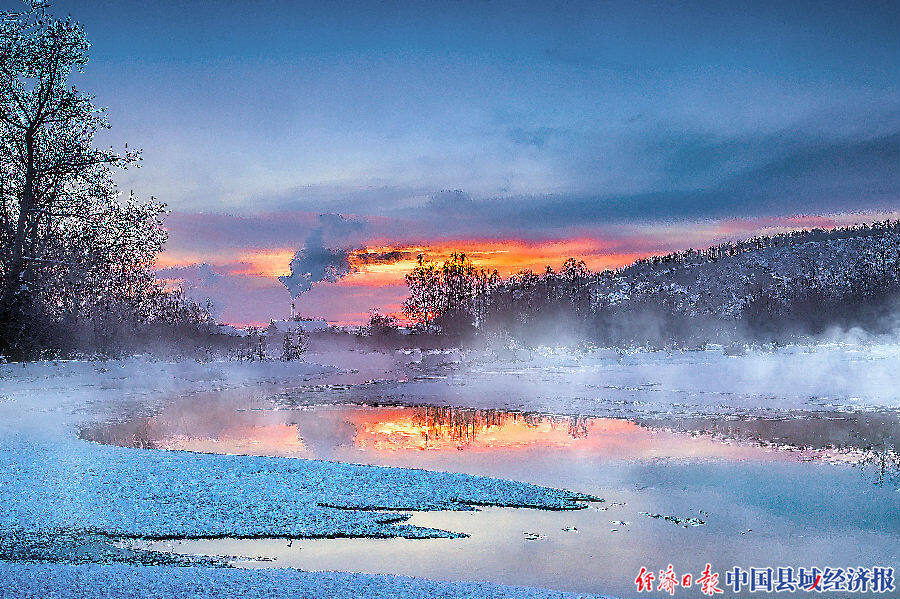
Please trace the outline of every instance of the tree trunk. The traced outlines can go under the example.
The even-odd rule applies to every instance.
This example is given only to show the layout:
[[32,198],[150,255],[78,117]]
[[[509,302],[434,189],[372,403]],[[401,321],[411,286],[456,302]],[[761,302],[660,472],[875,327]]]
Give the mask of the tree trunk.
[[20,204],[16,231],[11,250],[11,258],[7,276],[0,299],[0,315],[8,314],[14,304],[21,289],[23,275],[25,271],[25,253],[26,233],[28,226],[28,218],[33,209],[36,172],[34,164],[34,131],[30,129],[25,135],[26,157],[27,162],[25,181]]

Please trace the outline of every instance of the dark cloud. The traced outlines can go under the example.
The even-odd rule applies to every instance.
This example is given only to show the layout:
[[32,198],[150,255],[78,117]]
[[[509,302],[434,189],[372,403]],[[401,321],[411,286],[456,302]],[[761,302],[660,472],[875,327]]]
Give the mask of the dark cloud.
[[[534,230],[548,232],[575,227],[587,227],[610,224],[755,216],[783,216],[797,214],[891,210],[900,208],[900,132],[873,138],[824,142],[792,141],[766,160],[764,154],[753,154],[752,158],[727,149],[743,147],[735,140],[705,146],[715,166],[732,160],[731,173],[706,187],[684,190],[666,190],[624,195],[557,194],[498,198],[476,202],[460,217],[474,234],[484,234],[490,230],[523,233]],[[692,158],[700,166],[703,161],[699,155]]]
[[335,214],[321,214],[319,218],[320,226],[312,232],[290,262],[291,274],[278,277],[279,281],[290,291],[292,299],[309,290],[315,282],[336,282],[354,270],[349,260],[350,248],[344,247],[326,247],[325,242],[326,236],[335,242],[364,229],[364,223]]
[[167,217],[165,225],[170,236],[169,247],[185,252],[238,249],[259,249],[277,247],[287,247],[300,245],[320,224],[316,213],[294,211],[296,212],[243,214],[174,212]]
[[[872,106],[857,106],[855,110],[844,109],[820,112],[816,117],[794,125],[790,128],[771,131],[753,131],[739,135],[725,135],[708,131],[680,130],[648,130],[639,136],[634,153],[659,157],[661,179],[671,186],[679,189],[707,187],[723,183],[728,178],[797,156],[808,155],[809,164],[795,174],[803,178],[811,168],[816,169],[816,160],[828,162],[840,157],[814,156],[819,153],[843,154],[850,159],[871,141],[890,137],[900,131],[900,108],[876,104]],[[883,149],[889,157],[891,147]]]
[[458,189],[453,190],[442,190],[431,195],[429,199],[428,207],[439,210],[450,210],[467,207],[473,203],[472,197],[467,193]]
[[433,188],[396,185],[374,185],[366,183],[355,185],[314,185],[291,188],[278,193],[261,195],[254,198],[254,203],[275,207],[278,213],[305,212],[321,212],[326,209],[333,213],[361,215],[376,215],[390,212],[395,206],[427,195],[432,192]]
[[731,177],[719,188],[745,207],[770,212],[776,211],[792,204],[807,209],[831,210],[896,207],[900,204],[900,132],[871,139],[811,145]]
[[676,131],[662,128],[635,138],[632,151],[657,167],[660,173],[638,193],[571,192],[476,197],[463,187],[418,195],[418,201],[408,201],[411,189],[360,190],[357,197],[348,189],[340,192],[342,198],[368,198],[355,205],[353,218],[294,211],[251,215],[175,214],[166,222],[171,234],[170,248],[182,253],[293,247],[308,248],[300,260],[334,266],[326,274],[314,264],[296,267],[313,279],[347,273],[346,252],[369,245],[405,244],[477,237],[535,239],[559,238],[574,230],[587,235],[623,224],[638,225],[662,221],[781,216],[869,211],[892,211],[900,208],[900,112],[895,109],[854,117],[842,111],[815,121],[829,124],[827,133],[809,124],[777,132],[724,135],[692,130]]
[[374,252],[368,251],[354,252],[352,258],[355,263],[368,265],[379,264],[393,264],[405,260],[415,258],[416,254],[412,252],[397,250],[390,250],[392,251]]

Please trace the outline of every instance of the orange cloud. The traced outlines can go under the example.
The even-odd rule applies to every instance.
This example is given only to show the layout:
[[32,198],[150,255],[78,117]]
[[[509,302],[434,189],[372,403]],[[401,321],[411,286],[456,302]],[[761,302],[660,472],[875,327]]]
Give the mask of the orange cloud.
[[[502,276],[507,276],[526,269],[541,273],[548,265],[558,269],[567,258],[574,257],[584,260],[591,269],[600,270],[622,266],[648,254],[645,252],[620,252],[612,249],[612,244],[601,239],[580,238],[540,242],[529,242],[521,240],[459,240],[426,245],[408,246],[383,246],[361,250],[351,253],[350,262],[357,270],[340,281],[337,285],[356,286],[402,284],[406,274],[415,267],[418,255],[422,254],[429,260],[438,263],[448,260],[453,252],[463,252],[476,267],[497,271]],[[371,263],[360,259],[360,255],[389,252],[402,254],[402,258],[384,263]]]
[[286,248],[276,248],[259,250],[240,254],[235,261],[236,265],[230,270],[230,274],[236,274],[267,277],[275,277],[290,273],[290,263],[297,250]]
[[[599,239],[582,238],[540,242],[528,242],[520,240],[459,240],[426,245],[377,245],[355,250],[349,256],[350,263],[355,270],[337,284],[344,286],[380,286],[404,283],[404,275],[414,268],[419,254],[434,262],[440,263],[448,259],[453,252],[463,252],[478,267],[498,271],[503,277],[527,268],[541,273],[548,265],[558,269],[567,258],[576,257],[583,260],[593,269],[613,268],[627,264],[647,254],[646,252],[618,252],[610,250],[611,244]],[[290,273],[290,263],[295,251],[289,247],[249,251],[239,254],[234,260],[226,265],[228,274],[273,278]],[[160,268],[184,266],[201,261],[200,257],[164,254],[158,264]]]
[[[438,264],[448,259],[453,252],[463,252],[478,267],[496,271],[504,277],[525,269],[541,273],[548,265],[558,270],[569,257],[581,259],[594,271],[624,266],[639,258],[693,247],[702,248],[725,241],[815,227],[825,228],[900,217],[900,212],[863,214],[806,215],[690,221],[617,226],[605,231],[584,229],[564,239],[533,241],[518,239],[459,239],[412,243],[389,239],[370,239],[364,247],[351,251],[348,258],[354,271],[335,283],[317,284],[297,302],[298,308],[337,323],[358,323],[367,321],[369,308],[378,307],[384,312],[398,314],[405,293],[405,275],[414,268],[419,254]],[[216,290],[209,291],[211,297],[227,305],[241,302],[241,317],[225,311],[231,322],[241,323],[283,316],[274,306],[289,306],[289,300],[279,295],[283,288],[276,278],[289,273],[296,246],[261,249],[230,248],[214,255],[170,250],[161,255],[157,265],[161,269],[209,262],[218,274],[235,275],[239,280],[215,297]],[[258,288],[266,293],[264,298],[240,293]],[[252,319],[242,315],[252,309],[261,313]],[[174,273],[160,273],[170,277]]]

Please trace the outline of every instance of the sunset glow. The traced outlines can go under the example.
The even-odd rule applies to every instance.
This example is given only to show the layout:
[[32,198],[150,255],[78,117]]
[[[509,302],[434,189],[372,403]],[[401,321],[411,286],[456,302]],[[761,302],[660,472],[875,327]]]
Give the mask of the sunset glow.
[[499,0],[310,2],[11,0],[0,15],[0,599],[56,597],[158,599],[394,599],[682,597],[822,593],[895,595],[900,537],[900,107],[900,0],[765,1]]
[[[730,240],[760,235],[770,235],[804,228],[846,226],[857,222],[900,218],[900,211],[862,214],[852,213],[820,216],[798,215],[781,218],[738,218],[612,227],[608,230],[563,238],[536,240],[514,239],[436,239],[429,242],[408,243],[384,238],[374,238],[349,251],[350,273],[336,282],[320,282],[296,301],[297,309],[307,316],[320,316],[336,324],[359,324],[367,321],[370,308],[400,316],[401,305],[406,294],[405,277],[416,265],[418,254],[439,265],[454,252],[462,252],[479,268],[494,270],[505,277],[523,270],[541,273],[549,266],[558,270],[570,256],[582,260],[594,271],[622,267],[640,258],[692,247],[700,248]],[[237,244],[206,252],[171,250],[161,255],[158,265],[168,287],[197,283],[200,265],[208,265],[192,295],[202,298],[203,289],[207,288],[213,303],[224,308],[220,320],[236,324],[266,324],[269,318],[284,317],[289,307],[288,293],[276,277],[288,274],[297,246],[250,248]],[[176,218],[175,231],[180,233],[185,224]],[[241,296],[249,297],[237,310],[235,306]],[[251,295],[260,306],[251,305]]]

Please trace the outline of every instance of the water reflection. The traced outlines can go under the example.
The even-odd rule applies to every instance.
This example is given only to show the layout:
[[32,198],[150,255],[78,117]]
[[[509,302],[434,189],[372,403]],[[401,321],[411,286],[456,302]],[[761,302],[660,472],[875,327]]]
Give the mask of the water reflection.
[[888,487],[875,488],[859,470],[820,459],[850,442],[859,455],[881,436],[892,442],[897,416],[818,414],[642,421],[457,408],[348,405],[290,406],[263,396],[217,393],[175,401],[157,412],[83,428],[82,438],[116,445],[211,452],[321,458],[384,465],[417,467],[507,478],[590,493],[607,500],[580,511],[555,512],[486,508],[473,512],[414,513],[411,523],[471,534],[467,539],[412,541],[404,539],[222,539],[147,543],[154,549],[196,554],[249,556],[232,560],[236,565],[401,574],[439,579],[496,581],[580,592],[605,592],[619,596],[633,596],[635,575],[641,566],[663,568],[669,562],[684,570],[697,572],[709,561],[718,570],[755,565],[819,567],[823,555],[834,565],[895,564],[900,560],[900,519],[896,491]]
[[788,447],[805,450],[813,456],[831,461],[844,461],[871,470],[876,485],[900,485],[900,415],[895,411],[884,411],[838,412],[830,411],[812,412],[788,411],[768,416],[749,414],[725,416],[708,416],[701,418],[683,418],[675,420],[647,419],[638,420],[642,425],[680,432],[707,435],[717,438],[735,440],[771,447]]
[[746,440],[762,445],[785,445],[813,449],[850,448],[863,449],[881,445],[900,446],[900,418],[896,411],[841,412],[831,411],[784,411],[774,415],[748,414],[671,419],[658,419],[644,418],[636,420],[646,426],[664,428],[675,431],[708,434],[724,438]]
[[623,419],[555,415],[446,407],[381,407],[354,405],[328,405],[283,409],[267,406],[204,401],[195,399],[171,404],[152,416],[136,416],[120,421],[85,426],[80,432],[83,439],[119,446],[220,453],[304,457],[421,466],[433,458],[445,462],[455,454],[506,453],[571,454],[594,459],[708,458],[770,460],[794,460],[809,456],[723,440],[712,435],[687,434],[653,427]]
[[539,414],[491,410],[462,409],[450,407],[418,407],[412,408],[370,410],[350,416],[355,421],[358,433],[355,442],[357,447],[393,450],[417,449],[430,451],[507,449],[538,446],[551,447],[571,447],[589,436],[589,428],[602,421],[610,428],[624,422],[629,429],[637,426],[625,421],[579,417],[562,417]]

